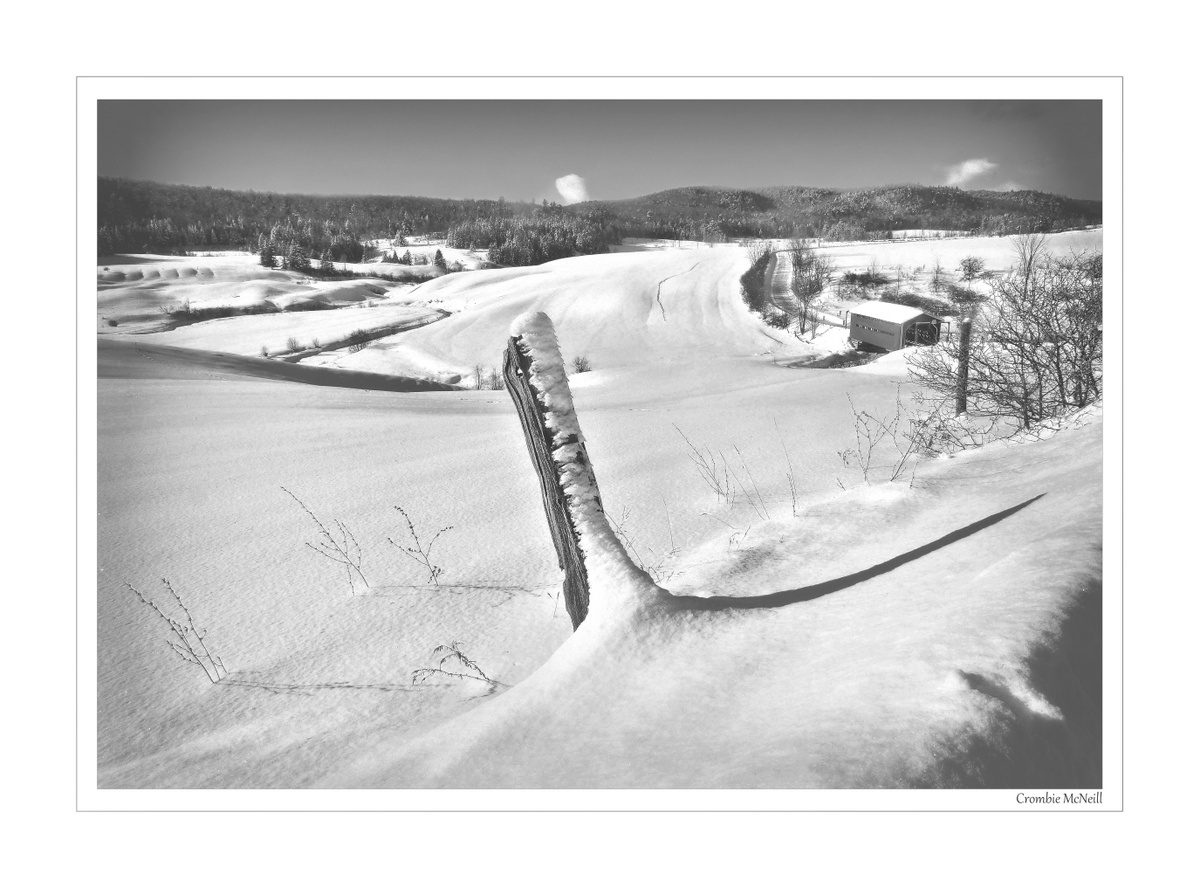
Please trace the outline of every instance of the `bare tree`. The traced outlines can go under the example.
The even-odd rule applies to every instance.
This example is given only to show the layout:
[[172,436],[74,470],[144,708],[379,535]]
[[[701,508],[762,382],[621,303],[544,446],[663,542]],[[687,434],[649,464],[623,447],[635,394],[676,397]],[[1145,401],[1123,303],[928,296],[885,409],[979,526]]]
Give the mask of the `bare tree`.
[[931,291],[936,297],[940,298],[946,287],[946,282],[944,279],[945,272],[940,260],[935,260],[935,264],[932,270],[929,287]]
[[814,303],[831,281],[833,276],[833,269],[828,259],[817,254],[801,242],[797,244],[790,251],[793,272],[790,283],[791,294],[796,299],[797,327],[797,335],[804,335],[808,330],[813,318],[812,312]]
[[[979,416],[1013,419],[1022,429],[1100,399],[1102,392],[1102,266],[1097,255],[1085,254],[1073,257],[1042,261],[1019,267],[993,282],[991,296],[976,317],[976,332],[967,351],[966,398],[969,412]],[[958,346],[946,341],[933,349],[921,350],[910,357],[909,368],[913,379],[942,396],[952,397],[960,387]]]
[[1014,240],[1014,256],[1015,260],[1014,271],[1027,286],[1033,275],[1035,269],[1047,260],[1047,235],[1037,233],[1031,233],[1017,236]]

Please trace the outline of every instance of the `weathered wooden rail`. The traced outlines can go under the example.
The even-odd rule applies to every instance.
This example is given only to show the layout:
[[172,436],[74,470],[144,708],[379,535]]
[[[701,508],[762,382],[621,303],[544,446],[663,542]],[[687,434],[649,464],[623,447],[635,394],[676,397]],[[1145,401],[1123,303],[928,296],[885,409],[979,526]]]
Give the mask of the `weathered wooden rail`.
[[582,440],[574,435],[556,443],[546,415],[546,409],[533,371],[530,353],[521,336],[510,337],[503,361],[503,375],[506,387],[518,412],[527,448],[540,483],[543,506],[560,566],[564,572],[563,598],[574,629],[578,628],[587,616],[590,598],[587,569],[580,543],[579,531],[572,517],[568,495],[560,481],[568,467],[561,454],[569,451],[577,469],[581,468],[594,487],[594,474]]

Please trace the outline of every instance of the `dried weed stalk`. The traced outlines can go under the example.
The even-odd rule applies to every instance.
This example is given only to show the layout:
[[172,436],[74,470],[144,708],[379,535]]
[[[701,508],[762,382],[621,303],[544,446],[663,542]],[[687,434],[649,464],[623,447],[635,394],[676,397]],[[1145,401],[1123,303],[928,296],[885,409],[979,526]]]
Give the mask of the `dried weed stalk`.
[[207,630],[196,626],[192,613],[167,578],[161,578],[161,582],[184,615],[182,620],[170,616],[155,602],[129,583],[124,584],[138,600],[153,612],[159,620],[167,625],[175,640],[167,639],[167,644],[183,662],[200,667],[212,684],[218,683],[228,675],[221,658],[210,649],[206,641]]
[[441,535],[453,529],[452,525],[439,529],[426,545],[422,543],[409,514],[399,505],[393,507],[403,516],[406,523],[408,532],[412,540],[411,546],[397,542],[390,537],[387,538],[388,542],[407,556],[422,566],[428,574],[426,581],[440,587],[439,578],[443,572],[443,568],[433,563],[431,559],[431,553],[434,545]]
[[345,523],[336,517],[333,522],[337,532],[336,536],[301,499],[285,487],[280,488],[298,504],[318,528],[320,539],[317,544],[306,541],[305,545],[314,551],[343,566],[346,572],[347,580],[352,595],[355,594],[355,575],[369,589],[370,585],[361,569],[363,556],[361,548],[353,534]]

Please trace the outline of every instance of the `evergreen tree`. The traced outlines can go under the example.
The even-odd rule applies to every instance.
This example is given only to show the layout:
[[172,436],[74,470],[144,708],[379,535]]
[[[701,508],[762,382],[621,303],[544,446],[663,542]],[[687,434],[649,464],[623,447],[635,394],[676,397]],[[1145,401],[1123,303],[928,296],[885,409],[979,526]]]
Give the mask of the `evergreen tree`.
[[259,253],[259,259],[261,267],[270,268],[275,268],[274,254],[275,248],[273,244],[269,243],[264,243]]
[[433,261],[434,266],[442,273],[447,273],[447,265],[440,248],[435,253]]
[[290,245],[287,258],[287,267],[292,270],[303,272],[311,272],[311,265],[308,257],[302,246],[298,243],[294,243]]

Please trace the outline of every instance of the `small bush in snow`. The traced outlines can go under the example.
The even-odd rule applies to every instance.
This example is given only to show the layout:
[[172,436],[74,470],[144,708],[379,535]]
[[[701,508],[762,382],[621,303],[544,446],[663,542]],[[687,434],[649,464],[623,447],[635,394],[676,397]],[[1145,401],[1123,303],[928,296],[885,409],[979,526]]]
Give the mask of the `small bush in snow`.
[[780,313],[769,314],[764,318],[768,325],[778,329],[788,329],[790,322],[786,314]]
[[573,360],[573,368],[576,373],[589,372],[592,368],[589,359],[585,356],[576,356]]
[[299,351],[301,348],[301,344],[297,337],[293,336],[288,338],[286,345],[289,351]]

